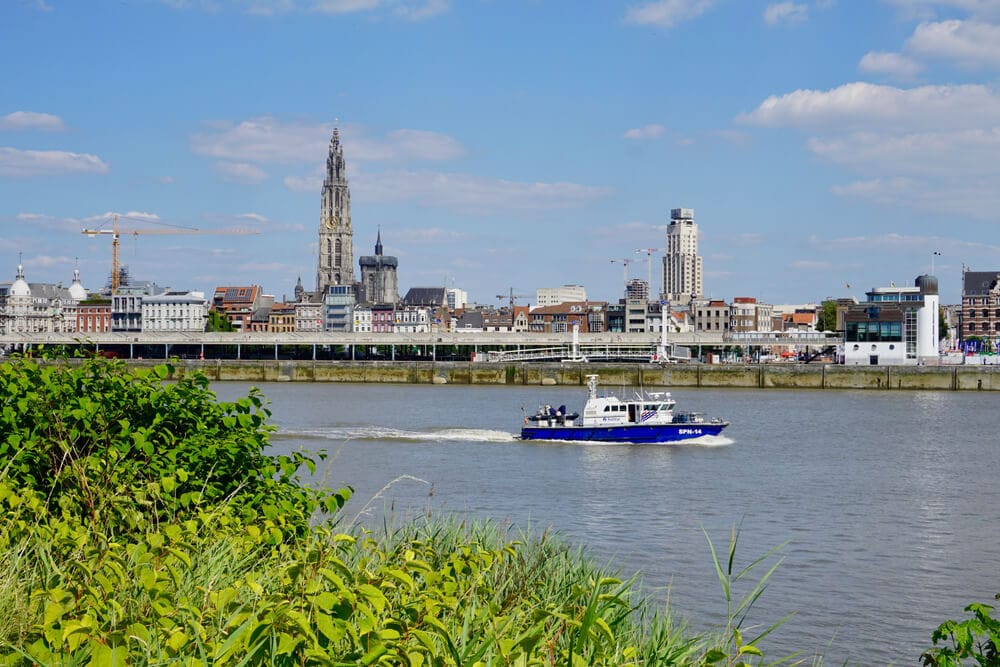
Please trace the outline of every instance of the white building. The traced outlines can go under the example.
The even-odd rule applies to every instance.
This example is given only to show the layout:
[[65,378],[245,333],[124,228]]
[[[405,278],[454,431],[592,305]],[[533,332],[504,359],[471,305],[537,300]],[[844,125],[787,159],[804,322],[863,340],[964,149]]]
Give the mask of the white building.
[[663,261],[663,281],[662,298],[672,303],[687,303],[693,299],[697,300],[703,298],[703,282],[702,259],[698,254],[698,228],[695,222],[693,209],[685,208],[671,209],[671,220],[666,233],[666,249]]
[[298,332],[318,332],[323,331],[323,307],[321,303],[303,301],[295,304],[295,330]]
[[[25,279],[23,266],[19,264],[14,282],[0,286],[0,333],[71,333],[76,331],[76,316],[78,299],[74,298],[74,294],[79,294],[79,290],[64,288],[60,285],[37,283],[28,284]],[[74,286],[78,285],[78,271],[75,277]]]
[[140,309],[142,331],[147,332],[205,331],[208,317],[209,304],[202,291],[189,291],[185,292],[168,290],[161,294],[141,297]]
[[576,302],[587,302],[586,291],[584,287],[579,285],[564,285],[564,286],[552,288],[540,288],[536,289],[536,307],[544,307],[556,305],[563,303]]
[[370,306],[359,305],[354,308],[353,314],[354,318],[353,331],[364,333],[370,333],[372,330],[372,310]]
[[845,315],[845,332],[844,359],[846,365],[893,365],[938,363],[939,302],[937,277],[928,275],[916,277],[914,287],[891,287],[874,288],[866,293],[867,301],[849,306]]
[[464,290],[456,288],[448,288],[446,291],[447,304],[450,312],[454,313],[455,309],[465,308],[468,303],[468,293]]
[[421,306],[404,306],[395,310],[395,320],[394,331],[401,333],[425,333],[431,331],[431,324],[433,320],[432,312],[430,308]]

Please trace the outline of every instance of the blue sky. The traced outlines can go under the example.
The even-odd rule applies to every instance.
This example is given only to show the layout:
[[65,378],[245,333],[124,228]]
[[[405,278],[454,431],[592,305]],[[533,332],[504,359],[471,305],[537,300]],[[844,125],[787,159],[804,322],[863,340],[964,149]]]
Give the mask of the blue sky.
[[120,256],[134,276],[179,289],[212,290],[216,285],[257,283],[281,299],[301,276],[308,289],[315,283],[321,180],[331,130],[339,122],[349,169],[356,256],[371,253],[380,227],[386,253],[399,257],[399,286],[457,285],[483,304],[511,291],[533,297],[535,288],[582,283],[592,299],[618,299],[624,275],[661,282],[661,260],[664,237],[671,207],[691,207],[699,227],[707,297],[753,296],[777,305],[855,295],[875,286],[910,283],[934,264],[945,304],[959,301],[962,268],[1000,270],[1000,86],[1000,0],[649,0],[637,2],[509,0],[0,0],[0,280],[12,280],[20,252],[29,282],[69,282],[77,262],[88,289],[103,285],[110,269],[111,239],[80,235],[81,228],[108,227],[111,213],[122,214],[122,228],[254,229],[258,235],[171,234],[123,237]]

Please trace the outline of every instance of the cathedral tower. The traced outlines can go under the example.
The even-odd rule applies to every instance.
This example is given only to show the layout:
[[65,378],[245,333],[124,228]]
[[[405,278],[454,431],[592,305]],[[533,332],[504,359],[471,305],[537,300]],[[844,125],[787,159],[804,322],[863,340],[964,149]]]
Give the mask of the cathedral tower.
[[354,281],[353,266],[353,233],[350,211],[350,193],[347,181],[345,161],[339,135],[339,128],[335,127],[330,144],[322,193],[321,214],[319,230],[319,255],[317,279],[317,294],[321,300],[329,285],[352,285]]

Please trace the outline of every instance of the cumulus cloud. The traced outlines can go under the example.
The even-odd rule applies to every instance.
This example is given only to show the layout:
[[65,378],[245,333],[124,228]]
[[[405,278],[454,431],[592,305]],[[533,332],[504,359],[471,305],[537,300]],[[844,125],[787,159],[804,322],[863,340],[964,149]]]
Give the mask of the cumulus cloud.
[[385,202],[408,202],[427,207],[439,207],[467,213],[486,213],[548,210],[578,207],[609,195],[612,191],[608,188],[561,182],[557,183],[523,182],[486,178],[464,174],[423,171],[391,171],[377,174],[367,174],[352,186],[352,195],[363,200]]
[[627,139],[636,140],[645,140],[656,139],[663,135],[665,129],[662,125],[656,124],[648,124],[641,127],[629,129],[624,133],[623,137]]
[[27,111],[16,111],[0,117],[0,130],[33,130],[56,131],[64,130],[65,126],[61,118],[51,114]]
[[445,12],[450,8],[450,0],[160,0],[165,4],[175,9],[200,9],[206,11],[218,12],[230,7],[257,16],[273,16],[291,13],[310,13],[334,16],[366,12],[371,13],[376,12],[404,20],[417,21],[432,17]]
[[[268,116],[238,122],[222,122],[212,123],[208,131],[191,136],[191,149],[197,154],[232,162],[271,164],[317,163],[325,158],[333,128],[332,124],[284,122]],[[452,159],[464,155],[464,149],[458,141],[450,136],[434,132],[410,129],[395,130],[380,138],[368,138],[360,128],[341,128],[341,142],[350,146],[348,160],[368,161],[423,160],[431,161]]]
[[624,20],[627,24],[644,25],[650,25],[663,28],[670,28],[682,22],[696,18],[710,9],[714,5],[714,0],[658,0],[647,2],[627,8]]
[[823,271],[829,271],[832,267],[832,262],[821,260],[796,260],[791,263],[791,268],[798,270]]
[[871,127],[875,125],[906,129],[977,127],[1000,122],[1000,94],[990,87],[978,84],[927,86],[905,89],[856,81],[827,91],[801,89],[784,95],[767,97],[752,113],[739,115],[736,122],[759,126],[832,128]]
[[222,161],[215,163],[215,169],[225,181],[233,183],[253,185],[258,184],[266,180],[267,175],[263,170],[253,164]]
[[975,21],[949,20],[935,23],[924,23],[918,26],[906,43],[906,49],[924,57],[951,60],[965,67],[1000,67],[1000,25]]
[[50,176],[66,174],[106,173],[110,167],[98,157],[90,154],[55,151],[22,150],[8,147],[0,147],[0,177],[14,177],[21,178]]
[[859,71],[870,73],[885,74],[896,79],[905,80],[912,80],[924,67],[914,60],[899,53],[885,52],[869,52],[863,56],[858,65]]
[[776,25],[782,23],[796,23],[804,21],[808,18],[808,6],[806,5],[793,2],[780,2],[769,5],[765,10],[763,16],[765,22],[769,25]]
[[975,18],[989,19],[1000,19],[1000,4],[995,0],[883,0],[889,4],[897,7],[906,18],[929,19],[934,19],[941,13],[957,11],[962,11]]
[[321,190],[323,182],[323,177],[315,175],[313,176],[286,176],[283,180],[284,185],[291,191],[303,193],[311,193],[318,194]]
[[923,86],[906,89],[854,82],[828,91],[801,90],[767,99],[754,111],[737,119],[751,125],[805,129],[813,135],[806,138],[805,147],[816,156],[854,172],[860,178],[831,188],[835,194],[889,206],[962,215],[985,220],[1000,220],[1000,193],[994,185],[1000,180],[1000,93],[986,85]]

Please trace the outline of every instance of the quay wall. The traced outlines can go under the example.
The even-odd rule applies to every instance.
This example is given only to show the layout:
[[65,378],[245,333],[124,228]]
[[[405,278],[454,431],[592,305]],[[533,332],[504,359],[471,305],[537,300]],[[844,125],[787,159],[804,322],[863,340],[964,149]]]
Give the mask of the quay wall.
[[[587,374],[600,374],[602,386],[621,386],[790,389],[953,390],[1000,390],[1000,366],[861,366],[778,364],[744,365],[585,363],[564,363],[390,362],[235,360],[174,360],[175,375],[198,371],[215,381],[269,382],[276,381],[355,383],[450,384],[471,385],[559,385],[584,386]],[[160,362],[148,360],[129,362],[138,365],[153,365]]]

